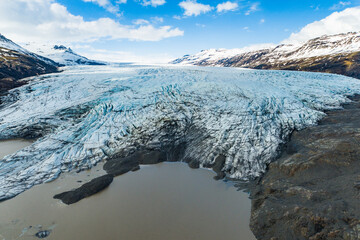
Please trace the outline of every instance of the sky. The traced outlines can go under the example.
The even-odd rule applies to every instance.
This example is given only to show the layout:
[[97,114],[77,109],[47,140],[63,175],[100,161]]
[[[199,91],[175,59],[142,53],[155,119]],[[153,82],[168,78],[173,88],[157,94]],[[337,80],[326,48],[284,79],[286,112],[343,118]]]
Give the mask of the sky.
[[216,48],[241,48],[254,45],[258,47],[271,44],[288,43],[299,43],[326,34],[333,34],[352,31],[360,31],[360,0],[304,0],[300,1],[290,0],[283,1],[277,0],[211,0],[55,0],[0,0],[0,33],[20,44],[30,43],[37,44],[63,44],[70,47],[77,52],[92,59],[121,62],[166,62],[186,54],[193,54],[205,49]]

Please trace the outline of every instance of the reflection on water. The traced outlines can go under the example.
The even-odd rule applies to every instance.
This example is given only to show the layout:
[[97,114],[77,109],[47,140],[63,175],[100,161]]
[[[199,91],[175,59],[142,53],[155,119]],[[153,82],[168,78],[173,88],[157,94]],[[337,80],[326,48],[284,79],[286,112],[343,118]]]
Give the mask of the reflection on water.
[[164,163],[156,165],[144,167],[139,171],[128,173],[116,178],[109,188],[98,194],[72,205],[68,206],[57,200],[52,199],[53,195],[77,187],[95,177],[104,174],[101,165],[87,172],[63,174],[59,179],[53,182],[37,186],[10,200],[0,203],[0,239],[34,239],[34,234],[40,231],[48,230],[50,234],[47,239],[61,240],[70,239],[85,239],[89,240],[110,239],[139,240],[214,240],[225,239],[248,240],[255,239],[248,226],[250,215],[250,201],[246,193],[238,192],[230,184],[213,180],[214,173],[206,170],[194,170],[181,163]]

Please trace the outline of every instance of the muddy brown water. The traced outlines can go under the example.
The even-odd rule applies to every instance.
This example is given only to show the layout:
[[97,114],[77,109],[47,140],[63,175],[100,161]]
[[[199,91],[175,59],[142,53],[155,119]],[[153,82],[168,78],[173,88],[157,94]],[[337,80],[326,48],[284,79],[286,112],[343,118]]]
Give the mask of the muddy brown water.
[[7,155],[11,154],[27,146],[31,145],[33,141],[29,140],[18,139],[14,139],[12,140],[0,140],[0,159],[1,159]]
[[[101,239],[146,240],[217,240],[222,239],[251,240],[255,239],[249,227],[251,204],[247,193],[239,192],[229,183],[213,180],[214,173],[205,169],[195,170],[182,163],[163,163],[158,165],[146,166],[141,166],[141,170],[123,175],[115,178],[113,183],[104,191],[70,206],[52,198],[55,194],[75,188],[97,176],[104,174],[101,164],[89,171],[78,173],[69,173],[61,175],[56,181],[36,186],[12,199],[0,203],[0,240],[25,239],[36,239],[35,234],[40,231],[48,230],[50,234],[46,239],[60,240],[75,239],[97,240]],[[0,158],[23,147],[31,143],[23,140],[0,141]]]

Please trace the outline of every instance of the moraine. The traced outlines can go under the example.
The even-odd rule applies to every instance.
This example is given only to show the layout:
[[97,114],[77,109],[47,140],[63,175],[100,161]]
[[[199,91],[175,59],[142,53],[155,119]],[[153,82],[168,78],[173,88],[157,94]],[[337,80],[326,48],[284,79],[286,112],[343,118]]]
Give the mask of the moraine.
[[166,152],[168,161],[179,161],[194,162],[205,168],[214,163],[219,157],[224,156],[225,160],[221,170],[230,178],[247,179],[259,176],[265,171],[268,163],[276,158],[292,131],[316,124],[325,114],[321,111],[338,108],[341,104],[349,101],[347,96],[360,93],[360,82],[355,79],[336,75],[315,73],[276,71],[263,71],[206,67],[152,66],[119,66],[81,67],[66,67],[63,72],[32,78],[30,84],[13,90],[6,96],[1,99],[0,118],[0,139],[25,138],[36,138],[36,142],[26,148],[6,157],[0,161],[0,201],[12,197],[38,184],[56,179],[62,172],[89,169],[101,161],[116,155],[126,156],[139,150],[153,150]]

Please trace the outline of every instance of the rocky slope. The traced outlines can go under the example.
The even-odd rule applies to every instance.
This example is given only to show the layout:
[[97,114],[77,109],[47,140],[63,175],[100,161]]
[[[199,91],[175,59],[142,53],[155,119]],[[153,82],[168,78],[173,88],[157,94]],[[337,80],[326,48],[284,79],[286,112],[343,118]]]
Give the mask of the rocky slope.
[[353,98],[354,102],[347,105],[341,110],[327,112],[327,116],[318,125],[294,133],[283,154],[280,159],[270,164],[268,170],[251,191],[252,205],[251,227],[257,239],[266,240],[285,240],[289,239],[310,240],[334,239],[355,240],[360,239],[360,207],[359,203],[360,189],[360,151],[359,147],[360,139],[360,96]]
[[55,72],[57,71],[58,64],[51,60],[35,54],[28,51],[24,49],[10,40],[6,38],[0,34],[0,95],[8,90],[25,84],[27,81],[19,81],[17,80],[31,76]]
[[99,61],[91,60],[74,52],[71,48],[63,46],[64,45],[55,45],[51,47],[47,45],[26,44],[25,47],[38,54],[47,58],[51,59],[56,62],[63,66],[86,65],[105,65],[105,63]]
[[274,47],[270,47],[254,51],[246,51],[246,49],[233,49],[229,50],[223,49],[216,50],[214,49],[206,50],[194,55],[186,55],[183,57],[175,60],[171,63],[178,64],[187,64],[205,66],[243,67],[245,68],[264,69],[290,70],[322,72],[335,73],[353,77],[360,78],[360,32],[354,33],[347,33],[329,36],[324,36],[310,40],[302,44],[296,45],[284,44]]

